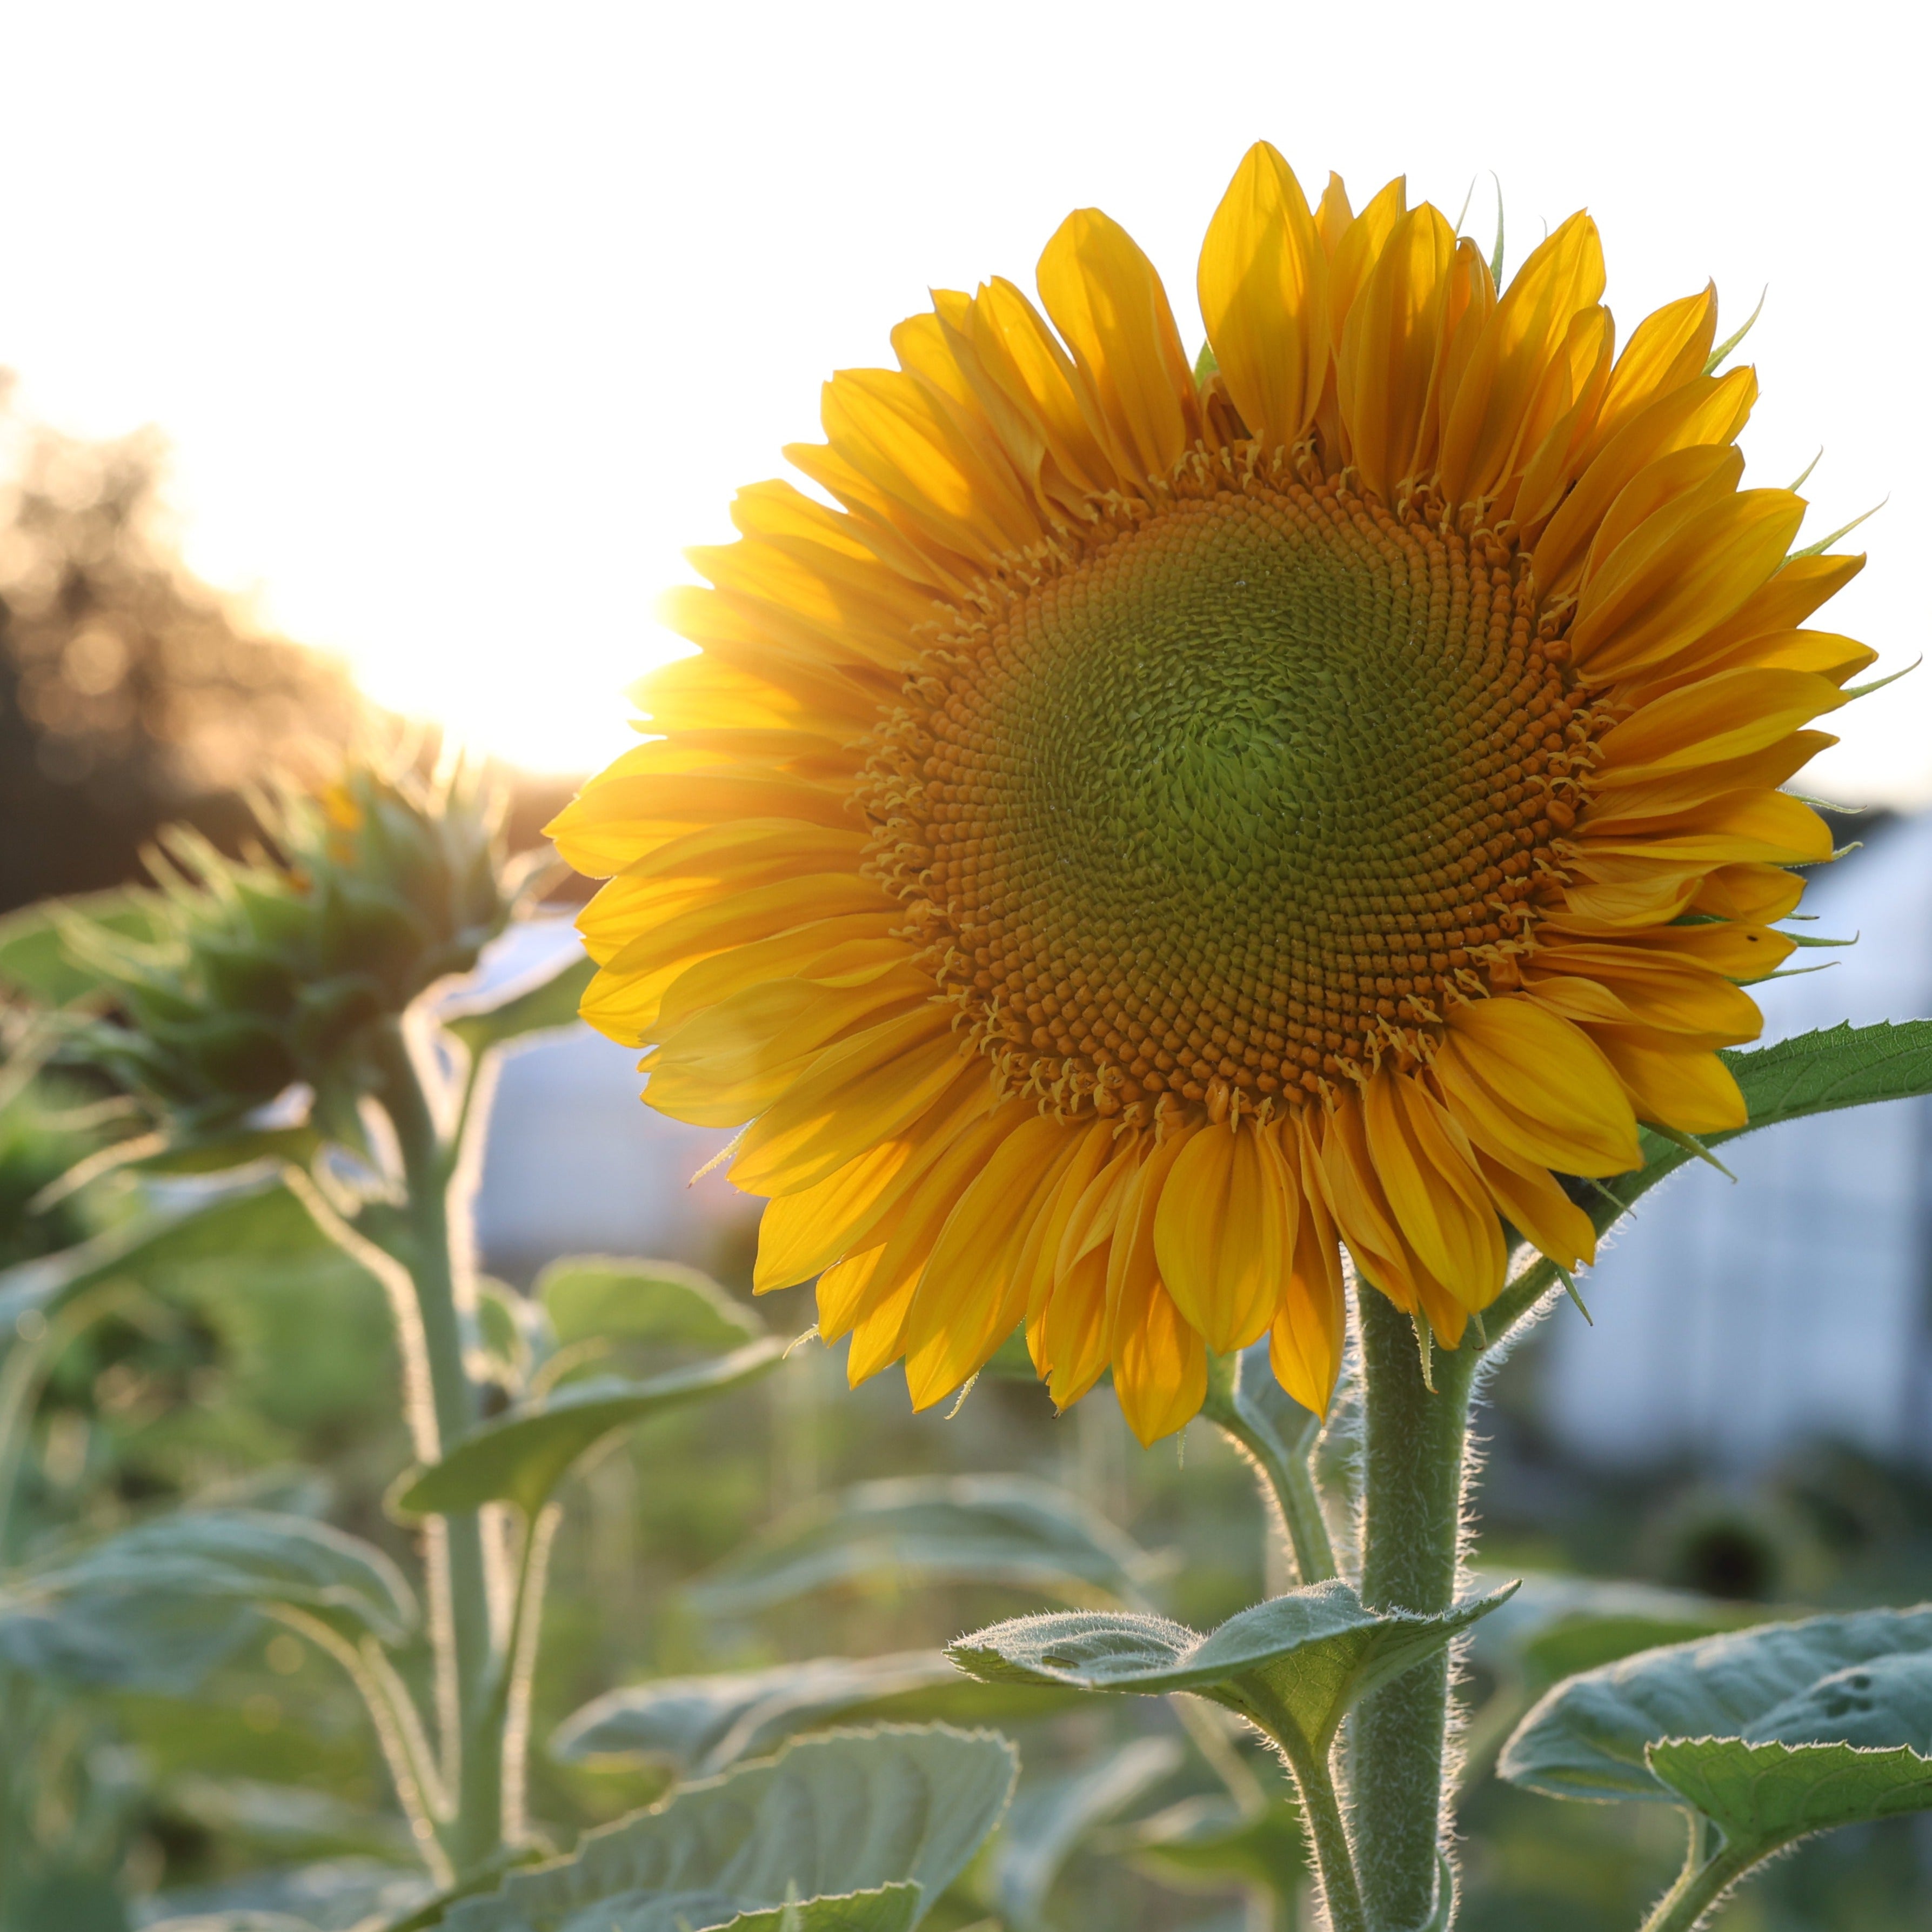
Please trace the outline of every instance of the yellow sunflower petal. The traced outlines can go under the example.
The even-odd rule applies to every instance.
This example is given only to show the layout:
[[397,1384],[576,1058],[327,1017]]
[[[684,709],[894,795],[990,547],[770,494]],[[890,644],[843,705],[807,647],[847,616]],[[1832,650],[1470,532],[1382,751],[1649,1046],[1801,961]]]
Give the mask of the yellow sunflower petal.
[[1200,416],[1193,378],[1160,279],[1144,255],[1119,226],[1096,210],[1082,210],[1069,217],[1046,246],[1036,272],[1042,299],[1100,410],[1111,452],[1124,473],[1142,478],[1165,476],[1200,432]]
[[1701,444],[1658,458],[1640,472],[1611,504],[1598,526],[1582,566],[1582,581],[1590,584],[1620,545],[1656,513],[1681,501],[1688,510],[1690,498],[1709,505],[1734,496],[1744,466],[1742,453],[1729,445]]
[[1702,378],[1660,395],[1618,428],[1592,457],[1570,494],[1550,516],[1534,544],[1531,560],[1538,580],[1554,592],[1570,589],[1612,505],[1654,464],[1688,448],[1727,446],[1747,420],[1756,392],[1755,376],[1749,370],[1738,370],[1720,378]]
[[997,278],[982,287],[974,299],[971,322],[972,340],[983,364],[1017,409],[1030,418],[1039,430],[1058,481],[1068,488],[1075,504],[1120,484],[1121,474],[1099,437],[1082,398],[1080,380],[1073,362],[1024,293],[1009,281]]
[[1069,218],[1040,265],[1046,317],[1008,281],[944,290],[891,332],[898,368],[842,374],[825,393],[826,442],[790,452],[809,484],[754,484],[731,506],[738,541],[691,554],[710,585],[673,592],[667,617],[699,650],[640,686],[646,739],[585,788],[554,828],[573,862],[611,876],[580,920],[597,971],[582,1010],[613,1036],[642,1046],[658,1105],[741,1130],[731,1178],[767,1197],[755,1287],[817,1276],[824,1332],[850,1336],[854,1377],[901,1357],[922,1407],[970,1376],[1016,1318],[1056,1402],[1074,1401],[1111,1367],[1130,1424],[1147,1441],[1180,1426],[1202,1400],[1207,1354],[1268,1332],[1276,1376],[1302,1402],[1328,1402],[1345,1334],[1342,1244],[1370,1284],[1451,1344],[1502,1281],[1505,1223],[1569,1265],[1592,1251],[1588,1221],[1556,1177],[1622,1172],[1640,1159],[1636,1122],[1714,1132],[1740,1118],[1735,1084],[1712,1048],[1756,1035],[1753,982],[1786,955],[1799,866],[1830,854],[1825,824],[1784,787],[1832,736],[1815,726],[1871,654],[1855,640],[1800,628],[1862,560],[1787,555],[1802,505],[1792,491],[1743,490],[1736,440],[1757,393],[1753,373],[1703,374],[1716,320],[1712,290],[1658,310],[1616,356],[1594,227],[1578,215],[1536,250],[1501,298],[1480,250],[1393,181],[1357,216],[1335,178],[1312,212],[1278,154],[1248,154],[1205,239],[1198,286],[1216,367],[1197,384],[1156,271],[1118,226],[1091,210]]
[[1189,1142],[1187,1136],[1174,1135],[1148,1153],[1127,1184],[1110,1241],[1106,1286],[1108,1349],[1114,1365],[1115,1392],[1130,1426],[1144,1446],[1179,1429],[1197,1412],[1206,1393],[1206,1346],[1198,1330],[1184,1317],[1160,1279],[1154,1233],[1158,1207],[1174,1162]]
[[1039,538],[1040,524],[1010,467],[986,437],[974,443],[961,434],[919,383],[896,371],[860,370],[840,373],[826,386],[823,412],[830,446],[892,500],[904,517],[931,532],[941,544],[984,565]]
[[1124,1417],[1144,1448],[1185,1426],[1200,1410],[1207,1391],[1206,1345],[1157,1280],[1132,1315],[1115,1330],[1112,1341],[1114,1389]]
[[1044,1190],[1057,1178],[1058,1159],[1070,1150],[1073,1135],[1061,1122],[1036,1114],[1023,1114],[982,1164],[940,1232],[914,1298],[905,1331],[906,1371],[914,1409],[928,1408],[976,1374],[1020,1322],[1025,1311],[1027,1285],[1018,1272],[1024,1241]]
[[1808,629],[1792,628],[1762,634],[1712,650],[1707,640],[1700,640],[1694,652],[1678,659],[1652,683],[1637,686],[1630,693],[1632,700],[1640,705],[1690,682],[1727,670],[1755,669],[1810,672],[1841,689],[1852,676],[1869,668],[1879,657],[1876,650],[1840,634]]
[[1594,793],[1588,804],[1582,831],[1586,836],[1659,830],[1690,810],[1731,793],[1781,786],[1819,752],[1838,742],[1832,735],[1816,730],[1790,733],[1757,752],[1707,765],[1689,764],[1660,772],[1644,766],[1613,768],[1593,774]]
[[1284,1154],[1300,1180],[1301,1198],[1292,1262],[1270,1334],[1270,1365],[1279,1383],[1294,1400],[1315,1414],[1326,1413],[1339,1373],[1346,1333],[1346,1288],[1336,1235],[1318,1176],[1318,1156],[1306,1111],[1282,1130]]
[[1328,278],[1330,340],[1340,341],[1348,315],[1360,291],[1407,207],[1406,177],[1398,177],[1385,184],[1340,230],[1329,254],[1330,264]]
[[1499,1213],[1545,1257],[1568,1269],[1592,1264],[1595,1258],[1595,1232],[1588,1215],[1570,1199],[1547,1171],[1528,1164],[1512,1166],[1480,1148],[1475,1150],[1479,1170]]
[[1115,1133],[1110,1123],[1096,1120],[1079,1134],[1070,1153],[1065,1155],[1049,1192],[1034,1215],[1017,1263],[1028,1296],[1026,1317],[1029,1347],[1043,1373],[1048,1364],[1040,1352],[1045,1312],[1052,1296],[1063,1236],[1090,1184],[1118,1151]]
[[1611,730],[1600,742],[1602,768],[1643,768],[1648,775],[1735,758],[1765,748],[1819,715],[1837,709],[1846,700],[1827,680],[1799,671],[1752,668],[1720,673],[1661,697]]
[[1416,474],[1456,252],[1456,238],[1441,214],[1426,205],[1401,216],[1348,316],[1336,358],[1337,399],[1354,461],[1368,487],[1388,498],[1397,484]]
[[1587,676],[1595,682],[1630,672],[1689,644],[1733,614],[1777,568],[1802,524],[1804,505],[1790,490],[1761,489],[1707,501],[1696,490],[1648,518],[1612,553],[1582,591],[1570,639],[1571,651]]
[[1398,1216],[1384,1194],[1383,1179],[1366,1138],[1364,1104],[1358,1093],[1346,1094],[1326,1120],[1321,1148],[1324,1191],[1340,1234],[1361,1276],[1406,1312],[1426,1318],[1438,1340],[1453,1348],[1460,1339],[1468,1311],[1405,1239]]
[[1597,230],[1586,214],[1570,217],[1532,253],[1501,298],[1478,340],[1450,403],[1444,434],[1440,474],[1444,494],[1454,502],[1470,501],[1492,491],[1502,483],[1546,371],[1579,312],[1594,308],[1603,292],[1606,278]]
[[862,1029],[921,1005],[929,998],[930,980],[908,961],[886,974],[855,986],[830,988],[805,980],[782,980],[752,985],[700,1011],[664,1039],[652,1058],[647,1101],[675,1118],[714,1126],[736,1126],[758,1112],[789,1088],[824,1048]]
[[1593,1037],[1629,1092],[1640,1118],[1697,1135],[1742,1128],[1748,1121],[1748,1109],[1734,1077],[1714,1052],[1687,1046],[1646,1028],[1606,1028],[1594,1030]]
[[1111,1240],[1124,1200],[1143,1153],[1131,1138],[1117,1150],[1074,1200],[1064,1222],[1047,1292],[1036,1321],[1029,1313],[1028,1342],[1055,1404],[1064,1409],[1088,1392],[1108,1366],[1110,1337],[1108,1319],[1107,1282]]
[[930,1005],[893,1018],[827,1050],[741,1137],[731,1178],[744,1192],[770,1196],[798,1191],[826,1178],[873,1142],[896,1133],[923,1112],[960,1075],[961,1053],[946,1012]]
[[854,1387],[902,1356],[916,1292],[943,1228],[960,1200],[1012,1131],[1022,1111],[1011,1103],[972,1121],[960,1131],[906,1193],[894,1211],[892,1228],[854,1313],[847,1373]]
[[994,1096],[984,1080],[959,1079],[927,1112],[893,1136],[884,1137],[813,1186],[769,1200],[761,1216],[753,1286],[759,1294],[805,1281],[856,1252],[882,1243],[881,1223],[962,1132],[994,1109]]
[[1708,865],[1748,862],[1788,864],[1822,862],[1832,856],[1830,830],[1810,807],[1789,794],[1764,788],[1729,794],[1682,814],[1647,834],[1631,836],[1611,830],[1599,836],[1587,825],[1578,826],[1579,848],[1588,855],[1621,854],[1654,862]]
[[1384,1071],[1370,1079],[1363,1090],[1363,1116],[1368,1150],[1394,1222],[1405,1243],[1436,1280],[1467,1308],[1486,1306],[1502,1288],[1506,1258],[1495,1213],[1481,1186],[1462,1137],[1432,1098],[1415,1081]]
[[650,848],[678,835],[729,818],[789,818],[838,830],[847,830],[850,822],[839,791],[784,778],[706,772],[684,775],[650,774],[595,780],[546,828],[561,855],[575,868],[595,878],[614,874]]
[[1299,1184],[1289,1174],[1275,1136],[1252,1128],[1209,1129],[1195,1135],[1180,1152],[1164,1179],[1154,1219],[1154,1240],[1161,1276],[1184,1316],[1219,1353],[1244,1347],[1266,1331],[1274,1316],[1279,1287],[1293,1250],[1299,1203]]
[[878,980],[914,958],[914,950],[889,930],[895,922],[890,914],[854,914],[815,922],[710,956],[678,972],[660,998],[651,1036],[664,1040],[694,1016],[749,986],[773,980],[798,980],[830,988],[858,987]]
[[1598,427],[1599,441],[1606,441],[1629,420],[1657,398],[1674,392],[1703,376],[1715,337],[1718,305],[1714,284],[1708,284],[1703,291],[1665,305],[1640,322],[1618,358],[1602,404]]
[[1690,903],[1690,910],[1724,918],[1757,923],[1768,923],[1786,917],[1798,905],[1803,891],[1802,879],[1772,865],[1742,863],[1720,867],[1706,877]]
[[1520,482],[1512,493],[1508,485],[1499,495],[1526,538],[1532,537],[1567,496],[1585,463],[1602,394],[1610,376],[1615,326],[1608,310],[1600,307],[1581,312],[1573,322],[1562,352],[1546,374],[1544,387],[1520,432],[1516,455],[1510,466],[1520,471]]
[[1468,1131],[1520,1156],[1563,1172],[1600,1175],[1624,1172],[1641,1164],[1631,1108],[1601,1054],[1581,1030],[1518,998],[1504,997],[1465,1004],[1452,1009],[1442,1049],[1432,1064],[1450,1112]]
[[1617,995],[1628,1016],[1644,1024],[1674,1033],[1698,1036],[1706,1046],[1738,1045],[1759,1036],[1762,1019],[1754,1000],[1730,979],[1690,958],[1649,952],[1640,946],[1585,942],[1543,948],[1525,976],[1526,986],[1541,984],[1546,979],[1570,976],[1582,982],[1599,982]]
[[1250,431],[1268,448],[1292,447],[1306,427],[1321,398],[1329,353],[1326,256],[1300,186],[1277,150],[1262,142],[1248,150],[1210,226],[1200,259],[1198,281],[1201,310],[1223,381]]

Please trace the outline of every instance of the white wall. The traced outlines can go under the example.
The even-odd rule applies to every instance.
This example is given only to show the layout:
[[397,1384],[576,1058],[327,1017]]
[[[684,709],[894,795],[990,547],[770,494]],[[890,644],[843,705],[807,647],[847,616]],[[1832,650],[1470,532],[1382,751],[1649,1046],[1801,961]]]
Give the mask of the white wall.
[[[1838,1435],[1878,1452],[1932,1457],[1932,1102],[1914,1100],[1791,1123],[1721,1150],[1738,1182],[1694,1164],[1646,1198],[1581,1285],[1597,1325],[1563,1308],[1541,1339],[1546,1417],[1568,1447],[1604,1462],[1645,1462],[1685,1454],[1738,1466],[1804,1435]],[[1816,874],[1802,910],[1817,919],[1794,930],[1859,941],[1842,952],[1799,951],[1790,968],[1834,962],[1826,970],[1760,987],[1767,1042],[1847,1020],[1858,1024],[1932,1015],[1932,815],[1880,829],[1869,849]]]
[[[561,1252],[610,1252],[670,1257],[706,1264],[713,1260],[720,1236],[755,1215],[760,1204],[732,1189],[719,1169],[692,1185],[692,1178],[730,1139],[729,1133],[675,1123],[640,1104],[638,1055],[580,1025],[509,1056],[502,1066],[478,1201],[478,1233],[486,1267],[518,1276]],[[578,943],[566,921],[542,920],[511,934],[489,956],[488,978],[508,982],[560,952],[574,955]]]
[[[1840,1435],[1879,1453],[1932,1455],[1932,1102],[1851,1111],[1769,1130],[1722,1150],[1738,1182],[1694,1164],[1646,1198],[1581,1283],[1595,1327],[1563,1306],[1539,1337],[1546,1418],[1568,1448],[1604,1463],[1642,1463],[1684,1455],[1742,1466],[1804,1435]],[[558,1252],[611,1251],[707,1260],[722,1232],[755,1216],[759,1203],[733,1190],[720,1171],[688,1184],[730,1136],[669,1121],[640,1104],[634,1054],[580,1028],[517,1054],[505,1066],[484,1177],[480,1227],[486,1258],[518,1274]],[[1800,950],[1790,966],[1824,968],[1759,988],[1768,1042],[1818,1027],[1932,1016],[1932,814],[1880,830],[1870,849],[1819,874],[1803,908],[1816,919],[1797,930],[1859,941],[1842,951]],[[575,940],[560,920],[519,931],[491,956],[492,974],[512,979]]]

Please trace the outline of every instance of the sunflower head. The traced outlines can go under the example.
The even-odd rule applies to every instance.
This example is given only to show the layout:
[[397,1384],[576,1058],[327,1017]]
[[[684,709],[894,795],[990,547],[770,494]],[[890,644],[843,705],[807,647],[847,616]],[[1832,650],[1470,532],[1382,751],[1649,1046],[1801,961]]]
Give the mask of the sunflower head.
[[260,809],[268,848],[232,860],[184,828],[173,828],[151,861],[161,889],[146,896],[150,937],[138,943],[100,928],[78,928],[69,939],[101,973],[104,989],[124,1016],[92,1029],[90,1051],[134,1085],[185,1138],[218,1135],[298,1081],[313,1088],[322,1120],[352,1137],[356,1102],[370,1083],[364,1051],[370,1027],[400,1012],[438,979],[468,970],[511,915],[511,898],[502,874],[499,801],[472,773],[434,785],[358,762],[317,796],[288,796]]
[[1810,728],[1872,652],[1804,622],[1862,560],[1792,551],[1804,506],[1791,490],[1745,488],[1736,441],[1756,394],[1753,372],[1719,368],[1714,290],[1667,305],[1618,342],[1594,224],[1573,216],[1498,290],[1478,250],[1394,182],[1356,212],[1337,179],[1312,208],[1280,155],[1252,149],[1210,222],[1198,272],[1208,347],[1190,362],[1155,269],[1104,214],[1070,216],[1039,263],[1037,305],[1009,281],[948,293],[893,332],[898,368],[841,373],[824,392],[825,442],[787,452],[821,496],[772,482],[740,493],[736,544],[692,554],[710,587],[674,593],[670,618],[698,648],[640,688],[655,736],[596,778],[552,828],[566,858],[608,880],[582,921],[600,970],[584,1011],[614,1038],[648,1048],[649,1102],[681,1119],[738,1126],[733,1178],[765,1196],[759,1286],[818,1278],[821,1333],[850,1336],[854,1379],[903,1358],[916,1402],[940,1400],[1020,1325],[1057,1401],[1072,1402],[1107,1371],[1143,1440],[1181,1426],[1203,1400],[1208,1356],[1269,1336],[1277,1376],[1300,1402],[1324,1406],[1342,1346],[1346,1269],[1450,1346],[1498,1290],[1516,1240],[1570,1267],[1592,1257],[1593,1232],[1564,1182],[1636,1166],[1639,1121],[1694,1134],[1742,1124],[1743,1102],[1718,1052],[1760,1030],[1746,985],[1784,958],[1800,865],[1831,856],[1823,822],[1781,786],[1828,737]]

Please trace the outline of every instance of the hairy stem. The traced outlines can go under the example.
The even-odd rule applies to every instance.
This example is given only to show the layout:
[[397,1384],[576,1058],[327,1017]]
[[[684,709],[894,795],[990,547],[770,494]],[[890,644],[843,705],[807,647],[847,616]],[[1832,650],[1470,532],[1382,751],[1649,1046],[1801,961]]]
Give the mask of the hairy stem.
[[496,1720],[502,1731],[505,1831],[513,1841],[524,1834],[526,1823],[526,1774],[532,1699],[550,1552],[562,1514],[561,1505],[550,1504],[524,1528],[509,1634],[502,1654],[501,1705]]
[[[1304,1448],[1300,1454],[1245,1413],[1237,1399],[1240,1360],[1237,1354],[1210,1358],[1208,1394],[1202,1412],[1230,1437],[1254,1463],[1279,1511],[1294,1558],[1299,1582],[1305,1586],[1332,1579],[1340,1574]],[[1311,1418],[1308,1448],[1319,1420]]]
[[1331,1772],[1332,1736],[1318,1743],[1308,1739],[1293,1718],[1266,1701],[1249,1706],[1249,1714],[1278,1744],[1292,1771],[1300,1796],[1330,1932],[1369,1932],[1380,1922],[1372,1917],[1365,1904],[1356,1856]]
[[77,1297],[50,1318],[42,1318],[37,1333],[21,1332],[5,1352],[0,1369],[0,1562],[11,1559],[20,1478],[38,1406],[48,1376],[64,1348],[94,1322],[130,1304],[136,1294],[124,1282],[110,1282]]
[[1684,1870],[1645,1922],[1642,1932],[1691,1932],[1749,1868],[1776,1847],[1759,1845],[1724,1845],[1708,1858],[1704,1856],[1706,1834],[1701,1818],[1694,1814],[1690,1821],[1690,1851]]
[[[1468,1414],[1478,1355],[1473,1348],[1434,1352],[1432,1390],[1425,1382],[1416,1334],[1409,1318],[1372,1288],[1359,1295],[1366,1418],[1362,1596],[1369,1606],[1439,1613],[1454,1600],[1460,1557]],[[1445,1745],[1450,1714],[1448,1656],[1442,1652],[1365,1698],[1351,1721],[1350,1781],[1365,1900],[1372,1923],[1396,1932],[1425,1924],[1434,1908],[1444,1822]]]
[[338,1664],[361,1696],[382,1754],[398,1803],[435,1884],[446,1886],[454,1875],[436,1834],[436,1797],[434,1768],[423,1760],[419,1737],[412,1736],[414,1713],[392,1672],[371,1668],[380,1653],[371,1639],[359,1647],[322,1620],[289,1606],[281,1606],[274,1614]]
[[[394,1127],[403,1164],[408,1234],[403,1258],[414,1292],[439,1452],[470,1431],[478,1419],[478,1394],[467,1373],[459,1268],[468,1266],[467,1251],[453,1243],[450,1204],[452,1160],[401,1027],[392,1022],[380,1034],[379,1100]],[[454,1793],[455,1811],[445,1840],[458,1873],[479,1864],[500,1846],[502,1837],[502,1711],[492,1695],[499,1664],[491,1618],[492,1581],[481,1513],[471,1510],[444,1516],[440,1533],[425,1538],[432,1605],[448,1612],[434,1619],[447,1655],[439,1659],[454,1678],[454,1736],[444,1739],[447,1779]]]

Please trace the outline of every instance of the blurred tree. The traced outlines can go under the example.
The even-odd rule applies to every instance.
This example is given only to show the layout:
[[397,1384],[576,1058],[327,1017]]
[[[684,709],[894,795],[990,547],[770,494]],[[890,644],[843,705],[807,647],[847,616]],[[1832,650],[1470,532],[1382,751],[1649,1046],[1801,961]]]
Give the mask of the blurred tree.
[[138,874],[140,848],[160,821],[185,818],[230,849],[250,824],[241,789],[278,771],[308,777],[328,769],[368,714],[340,663],[258,629],[242,609],[194,578],[182,561],[160,499],[166,445],[152,430],[106,442],[87,442],[22,418],[11,401],[11,376],[0,371],[0,911],[48,896],[106,886]]

